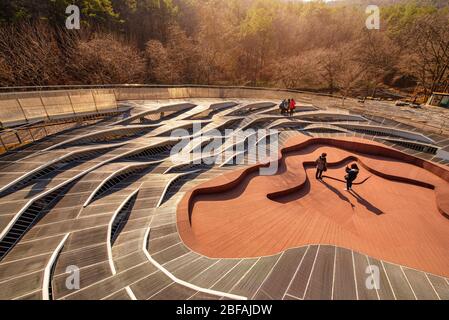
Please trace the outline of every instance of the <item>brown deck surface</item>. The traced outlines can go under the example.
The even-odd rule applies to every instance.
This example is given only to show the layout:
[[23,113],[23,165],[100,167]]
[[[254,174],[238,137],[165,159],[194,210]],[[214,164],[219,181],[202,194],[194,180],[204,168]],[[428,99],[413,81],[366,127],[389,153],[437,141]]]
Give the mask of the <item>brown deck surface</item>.
[[[194,250],[213,258],[236,258],[265,256],[283,252],[287,249],[312,244],[328,244],[350,249],[380,259],[441,275],[449,276],[449,219],[439,210],[445,210],[445,203],[438,200],[435,196],[449,189],[449,183],[438,176],[420,167],[383,157],[351,152],[333,146],[321,145],[312,145],[286,156],[285,165],[281,165],[278,176],[258,176],[257,172],[248,175],[233,188],[208,194],[199,194],[194,198],[190,228],[183,221],[183,212],[178,213],[181,238]],[[322,152],[327,152],[329,163],[341,163],[330,167],[326,175],[334,178],[343,179],[345,166],[353,162],[348,157],[354,156],[364,165],[357,181],[370,177],[364,184],[354,186],[354,193],[346,192],[344,183],[328,177],[321,183],[314,178],[315,168],[304,166],[304,162],[313,162]],[[220,186],[233,180],[239,174],[234,172],[216,178],[205,186]],[[301,185],[304,180],[304,185],[296,190],[279,195],[270,200],[266,195]],[[409,179],[413,182],[399,182],[392,178],[385,179],[385,175]],[[412,181],[423,182],[435,188],[421,186]],[[366,170],[368,168],[380,172],[382,176]],[[324,262],[319,268],[326,269],[329,262]]]
[[[416,129],[388,119],[374,117],[366,118],[336,111],[321,111],[316,107],[299,109],[297,115],[288,119],[279,115],[276,106],[271,110],[250,110],[247,105],[255,105],[256,100],[220,101],[229,107],[209,113],[216,99],[172,105],[175,101],[161,101],[143,105],[131,111],[131,116],[122,120],[115,119],[50,137],[4,155],[0,158],[0,230],[3,234],[0,245],[0,299],[49,299],[58,300],[97,299],[160,299],[338,299],[449,299],[449,280],[434,274],[412,269],[410,264],[398,265],[395,259],[384,260],[359,249],[370,244],[372,250],[379,250],[376,245],[394,241],[399,258],[419,252],[421,261],[427,258],[432,241],[438,244],[431,253],[435,258],[447,256],[439,244],[449,211],[448,163],[435,152],[449,148],[449,137],[436,134],[426,135],[436,143],[422,145],[428,139]],[[279,146],[271,138],[266,150],[274,151],[283,150],[287,162],[277,174],[261,186],[262,193],[255,192],[239,214],[224,209],[227,200],[232,202],[252,189],[252,178],[256,179],[257,168],[251,165],[254,155],[245,154],[245,161],[212,166],[174,165],[167,151],[171,144],[168,134],[177,127],[189,128],[197,114],[199,121],[211,121],[202,132],[228,128],[279,128]],[[343,192],[343,183],[329,179],[329,188],[306,179],[314,171],[306,163],[320,152],[319,148],[329,148],[332,161],[342,161],[332,166],[328,174],[341,179],[344,164],[357,158],[364,165],[360,180],[370,175],[376,176],[365,183],[382,183],[383,190],[368,195],[372,208]],[[204,227],[198,207],[193,207],[193,232],[190,224],[188,203],[202,205],[201,194],[218,192],[229,199],[213,199],[212,221],[220,229],[232,228],[233,235],[224,233],[210,247],[234,251],[243,256],[255,254],[248,258],[215,259],[201,255],[198,247],[208,244],[194,234]],[[412,206],[408,201],[432,207],[419,215],[423,231],[401,216],[393,221],[397,230],[386,238],[377,230],[365,231],[378,219],[388,219],[396,207]],[[67,270],[74,266],[80,269],[80,289],[74,290],[66,286]],[[405,246],[395,234],[396,232],[419,232],[420,241]],[[384,193],[392,190],[402,199],[392,208],[384,208],[381,202]],[[374,267],[380,270],[380,283],[378,289],[366,288],[367,275]],[[235,143],[249,137],[249,132],[237,131],[225,140],[225,149],[236,147]],[[312,227],[318,230],[313,243],[289,249],[289,241],[310,237]],[[345,248],[324,242],[325,237],[356,242],[360,247]],[[124,131],[131,133],[143,124],[161,124],[154,131],[123,137]],[[201,156],[193,148],[203,142],[198,135],[183,151],[186,155]],[[348,130],[348,122],[364,124],[366,131]],[[405,200],[402,188],[420,195]],[[432,259],[428,261],[438,269],[445,260]],[[363,185],[355,187],[358,193],[366,197]],[[395,159],[373,159],[368,153]],[[274,252],[261,258],[257,250]],[[308,205],[316,206],[315,212],[303,210]],[[254,216],[249,225],[244,221],[250,213]],[[160,107],[174,111],[160,115]],[[370,243],[360,236],[362,231],[368,234]],[[377,131],[381,122],[388,133]],[[442,218],[439,229],[435,227],[438,217]],[[335,122],[322,122],[324,116]],[[71,154],[69,161],[59,157]],[[339,197],[340,191],[350,203]],[[248,242],[240,241],[246,235]]]

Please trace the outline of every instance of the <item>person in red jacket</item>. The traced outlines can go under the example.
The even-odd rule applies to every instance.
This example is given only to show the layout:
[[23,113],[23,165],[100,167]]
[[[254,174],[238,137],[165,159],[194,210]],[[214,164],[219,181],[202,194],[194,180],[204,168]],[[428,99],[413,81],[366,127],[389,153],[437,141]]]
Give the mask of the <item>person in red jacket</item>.
[[296,101],[292,98],[290,102],[289,110],[290,112],[290,116],[293,116],[295,112],[296,106]]

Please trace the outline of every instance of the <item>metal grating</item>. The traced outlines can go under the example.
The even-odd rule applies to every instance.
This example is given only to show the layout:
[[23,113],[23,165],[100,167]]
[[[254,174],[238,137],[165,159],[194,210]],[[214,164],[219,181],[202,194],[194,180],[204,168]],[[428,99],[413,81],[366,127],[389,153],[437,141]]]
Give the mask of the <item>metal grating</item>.
[[16,244],[26,233],[33,226],[47,213],[57,204],[76,182],[75,181],[61,187],[54,191],[36,200],[24,211],[6,234],[0,241],[0,262]]
[[67,157],[59,161],[46,166],[45,167],[22,179],[7,189],[3,191],[0,195],[4,196],[17,191],[26,187],[32,184],[37,180],[48,176],[54,173],[58,170],[66,170],[68,166],[75,164],[78,161],[87,161],[95,158],[99,156],[104,154],[113,148],[106,148],[99,150],[89,150],[80,152]]
[[136,201],[138,194],[138,192],[130,198],[121,209],[120,211],[115,218],[112,224],[111,233],[111,246],[113,246],[119,235],[125,226],[128,220],[133,207]]

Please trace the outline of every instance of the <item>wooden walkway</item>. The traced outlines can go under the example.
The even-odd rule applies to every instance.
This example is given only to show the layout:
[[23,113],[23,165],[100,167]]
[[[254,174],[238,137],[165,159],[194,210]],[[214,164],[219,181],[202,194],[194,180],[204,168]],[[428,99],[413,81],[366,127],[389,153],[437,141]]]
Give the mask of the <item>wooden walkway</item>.
[[[307,132],[304,128],[312,122],[314,114],[325,130],[322,117],[334,117],[337,124],[355,122],[368,125],[373,121],[344,113],[305,109],[290,120],[273,114],[277,101],[234,100],[224,101],[203,99],[191,101],[162,101],[137,104],[127,121],[111,121],[54,136],[0,157],[0,254],[0,299],[137,299],[146,300],[181,299],[449,299],[449,284],[446,278],[373,258],[339,246],[317,243],[294,247],[266,256],[215,258],[195,252],[181,239],[176,209],[187,192],[221,175],[248,167],[248,165],[180,166],[170,160],[170,133],[177,128],[190,129],[194,123],[203,122],[203,133],[215,129],[221,131],[231,126],[239,128],[275,128],[280,130],[280,148],[292,138],[306,134],[318,137],[358,137],[377,141],[421,158],[444,164],[449,162],[419,149],[419,141],[406,138],[409,148],[363,133]],[[80,272],[80,288],[74,290],[65,284],[74,267]],[[372,290],[365,285],[372,267],[380,275],[379,288]],[[249,137],[241,131],[235,133],[237,139],[226,138],[225,147],[229,148]],[[448,137],[430,136],[436,146],[445,147]],[[196,135],[186,150],[190,153],[201,142]],[[392,124],[390,135],[402,135]]]

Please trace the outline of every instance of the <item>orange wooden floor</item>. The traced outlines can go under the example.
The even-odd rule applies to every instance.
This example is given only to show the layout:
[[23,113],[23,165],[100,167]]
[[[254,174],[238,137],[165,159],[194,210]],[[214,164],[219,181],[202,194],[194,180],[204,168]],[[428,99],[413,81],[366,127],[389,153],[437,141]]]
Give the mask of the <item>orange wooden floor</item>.
[[[449,277],[449,219],[438,210],[434,190],[406,183],[391,181],[370,173],[362,168],[358,181],[371,177],[364,184],[355,186],[353,193],[344,191],[345,183],[327,177],[323,182],[316,181],[314,168],[304,168],[303,161],[314,161],[322,152],[327,152],[329,163],[335,163],[349,156],[355,156],[367,166],[380,172],[426,182],[440,187],[449,188],[449,184],[437,176],[421,168],[395,160],[352,153],[334,147],[315,145],[288,156],[278,175],[265,177],[254,174],[249,176],[235,188],[224,192],[196,196],[194,204],[190,229],[180,227],[180,235],[192,249],[207,256],[217,258],[231,258],[254,257],[276,254],[290,248],[311,244],[329,244],[352,249],[376,258]],[[306,173],[309,180],[301,190],[273,201],[266,197],[269,193],[291,187],[305,178]],[[325,175],[343,180],[345,165],[352,163],[348,161],[330,169]],[[214,185],[227,180],[226,175],[213,180]]]

